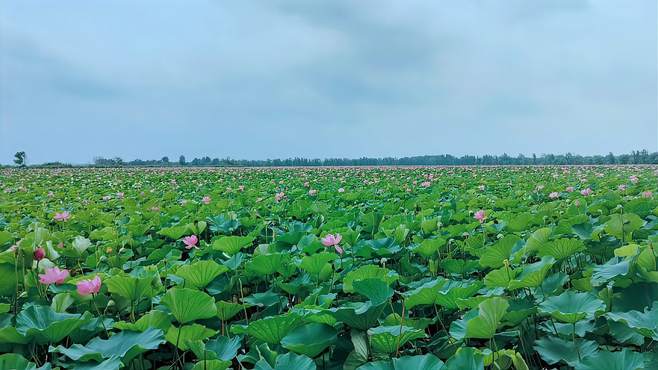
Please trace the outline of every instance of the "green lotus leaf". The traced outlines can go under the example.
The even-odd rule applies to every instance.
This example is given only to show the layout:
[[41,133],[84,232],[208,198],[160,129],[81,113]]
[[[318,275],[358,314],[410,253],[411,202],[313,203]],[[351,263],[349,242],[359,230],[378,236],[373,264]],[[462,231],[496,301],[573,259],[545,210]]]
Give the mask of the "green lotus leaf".
[[271,316],[255,321],[249,323],[247,332],[249,336],[259,339],[270,344],[279,344],[282,339],[292,330],[302,325],[302,321],[299,316],[292,314],[286,314],[284,315]]
[[380,279],[367,279],[363,280],[357,280],[353,282],[353,287],[356,293],[360,294],[368,298],[372,306],[378,306],[388,301],[393,296],[394,292],[390,286]]
[[631,233],[639,229],[644,225],[644,221],[638,215],[631,213],[625,213],[623,214],[615,214],[611,215],[609,220],[604,224],[604,229],[607,233],[612,235],[619,239],[623,239],[625,234]]
[[569,239],[563,238],[552,241],[545,243],[538,248],[538,254],[542,257],[547,256],[551,256],[557,260],[561,260],[572,256],[579,252],[583,251],[586,248],[583,242],[577,239]]
[[253,370],[317,370],[317,367],[313,360],[308,357],[303,355],[299,355],[292,353],[288,353],[286,354],[277,356],[275,366],[271,367],[267,361],[263,359],[257,362]]
[[355,368],[367,362],[370,354],[368,338],[366,332],[361,331],[357,330],[350,330],[350,340],[354,349],[348,356],[344,364],[344,368]]
[[463,276],[466,274],[476,271],[480,268],[478,260],[468,260],[447,258],[440,261],[440,267],[446,272],[450,274],[458,275]]
[[510,304],[504,298],[496,297],[486,299],[479,304],[477,309],[473,309],[464,315],[463,319],[454,321],[450,326],[450,334],[455,338],[459,340],[466,338],[491,339],[496,331]]
[[575,364],[575,370],[632,370],[647,369],[644,365],[644,358],[643,354],[632,351],[628,349],[624,349],[618,352],[600,351],[587,357],[584,357],[581,362]]
[[512,270],[511,268],[507,267],[503,267],[491,271],[485,276],[484,281],[485,286],[492,288],[508,288],[512,280],[515,279],[517,274],[522,271],[519,269]]
[[37,370],[37,366],[29,361],[19,354],[7,353],[0,355],[0,369],[15,370]]
[[622,312],[609,312],[605,314],[607,318],[616,322],[620,322],[625,324],[630,328],[635,330],[644,336],[658,340],[658,302],[654,302],[651,309],[647,309],[643,312],[636,311]]
[[590,356],[598,351],[598,344],[593,341],[578,339],[575,342],[575,346],[573,341],[566,341],[558,337],[549,336],[536,340],[534,348],[546,363],[553,365],[559,362],[563,362],[571,366],[575,366],[581,361],[580,358],[585,358]]
[[636,244],[629,244],[615,249],[613,254],[617,257],[627,257],[634,256],[639,252],[641,248],[640,245]]
[[161,301],[171,312],[179,323],[185,324],[196,320],[209,318],[215,316],[217,312],[214,299],[206,293],[198,290],[187,288],[174,287],[168,290],[164,295]]
[[168,330],[165,337],[166,340],[173,345],[184,351],[189,350],[191,345],[196,341],[202,341],[216,334],[217,332],[202,325],[194,323],[195,324],[185,325],[178,327],[172,325]]
[[212,217],[208,217],[207,220],[210,225],[209,228],[211,232],[229,235],[235,231],[240,225],[240,221],[234,218],[236,215],[227,215],[222,214]]
[[14,296],[16,293],[17,278],[15,265],[8,263],[0,263],[0,276],[2,276],[2,279],[0,279],[0,296],[6,296],[4,297]]
[[32,339],[39,344],[56,343],[68,336],[91,319],[92,315],[86,311],[83,315],[79,314],[60,313],[56,312],[49,306],[31,305],[24,306],[16,318],[16,328],[19,333]]
[[203,289],[217,277],[223,273],[229,271],[228,267],[219,264],[211,260],[205,260],[201,261],[198,261],[188,265],[183,265],[176,270],[175,275],[184,279],[186,288],[187,287],[198,289]]
[[71,369],[76,370],[118,370],[123,367],[123,363],[121,362],[120,358],[116,357],[112,357],[99,363],[91,362],[80,363],[76,363]]
[[348,272],[343,279],[343,288],[344,292],[349,293],[355,292],[353,285],[353,282],[358,280],[375,279],[380,279],[389,285],[398,280],[399,276],[395,271],[373,265],[364,265],[355,270]]
[[366,363],[355,369],[359,370],[395,370],[391,361],[387,361],[382,360],[378,361],[375,361]]
[[337,331],[332,327],[323,324],[311,323],[291,330],[281,341],[281,345],[285,348],[296,353],[306,355],[312,358],[317,356],[329,346],[335,342],[337,338]]
[[212,249],[220,251],[225,253],[231,256],[236,254],[242,250],[242,249],[251,245],[253,241],[253,237],[247,236],[224,236],[216,239],[212,242]]
[[606,263],[602,265],[598,265],[593,268],[593,272],[591,280],[591,284],[594,286],[599,286],[606,282],[619,276],[625,276],[629,273],[630,269],[630,262],[627,260],[621,260],[617,257],[614,257]]
[[93,230],[89,235],[90,240],[111,241],[115,240],[119,237],[117,231],[114,227],[109,226],[102,228]]
[[449,281],[439,290],[435,303],[445,308],[453,310],[458,308],[457,301],[459,299],[464,299],[472,296],[482,287],[482,283],[478,281]]
[[374,256],[389,256],[394,254],[400,251],[401,249],[400,245],[396,243],[395,239],[391,238],[381,238],[383,239],[369,240],[361,240],[357,245],[353,247],[352,253],[360,257],[367,258],[371,258]]
[[574,323],[584,319],[592,319],[596,314],[605,310],[605,303],[590,293],[578,293],[571,291],[566,291],[558,296],[553,296],[549,297],[543,302],[539,306],[540,311],[544,313],[549,314],[554,318],[560,321],[568,323]]
[[645,341],[645,337],[637,331],[631,328],[625,324],[620,322],[612,321],[608,321],[608,329],[609,333],[614,339],[617,343],[622,344],[628,344],[638,346],[642,346]]
[[426,239],[421,242],[418,246],[413,249],[413,252],[418,254],[425,258],[428,258],[432,256],[442,247],[446,244],[446,240],[438,238],[436,239]]
[[311,256],[304,256],[300,265],[300,268],[307,272],[312,276],[318,276],[322,271],[329,264],[327,263],[334,260],[338,257],[335,253],[323,252],[322,253],[318,253]]
[[[405,306],[410,309],[420,305],[432,305],[436,303],[440,289],[446,284],[446,280],[441,278],[437,278],[426,283],[414,289],[403,294]],[[355,282],[355,287],[356,285],[358,282]]]
[[191,370],[225,370],[229,368],[233,364],[229,361],[226,361],[214,359],[207,360],[203,360],[195,363]]
[[515,273],[513,279],[508,284],[508,289],[531,288],[540,287],[545,280],[547,274],[550,270],[555,262],[554,258],[550,256],[542,258],[542,260],[534,263],[525,265],[520,268],[520,273]]
[[244,308],[249,306],[246,304],[242,304],[224,301],[217,301],[216,304],[217,311],[217,315],[221,320],[226,321],[232,318],[240,312],[244,310]]
[[409,356],[405,356],[398,358],[394,358],[392,361],[394,370],[408,370],[412,369],[435,370],[440,370],[444,369],[445,365],[439,358],[431,354],[427,354],[425,355]]
[[75,344],[67,348],[63,346],[51,347],[50,351],[56,353],[62,354],[75,361],[80,361],[84,362],[92,360],[99,362],[105,359],[113,357],[121,358],[123,362],[128,362],[140,354],[150,350],[157,349],[159,345],[165,342],[163,330],[150,328],[142,332],[123,331],[114,335],[106,340],[98,337],[94,338],[85,345]]
[[525,254],[533,254],[542,249],[545,244],[548,243],[550,237],[553,231],[549,228],[541,228],[534,231],[528,239],[524,248]]
[[51,307],[55,311],[60,313],[64,313],[70,307],[75,303],[75,300],[71,294],[67,292],[59,293],[54,296],[51,303]]
[[287,298],[270,290],[262,293],[255,293],[243,299],[246,304],[253,306],[263,307],[267,307],[279,304],[283,305],[287,302]]
[[138,301],[143,298],[147,297],[148,298],[152,297],[156,291],[152,286],[153,276],[149,275],[138,277],[121,273],[123,274],[112,275],[103,282],[107,287],[109,292],[132,301]]
[[114,329],[136,331],[142,332],[147,330],[150,328],[160,329],[165,333],[171,325],[171,319],[170,315],[164,312],[156,310],[152,310],[141,317],[135,322],[131,323],[123,321],[114,324]]
[[177,226],[173,226],[165,228],[164,228],[158,231],[158,234],[169,238],[175,240],[177,240],[188,234],[188,229],[187,225],[175,225]]
[[14,240],[13,234],[7,231],[1,230],[0,231],[0,247],[8,244],[13,240]]
[[379,306],[372,306],[369,301],[366,303],[347,303],[330,311],[338,321],[342,322],[353,328],[361,330],[366,330],[376,325],[384,309],[385,305],[383,304]]
[[484,359],[481,353],[477,349],[469,347],[463,347],[459,348],[455,354],[447,360],[445,368],[447,370],[484,370]]
[[521,241],[518,236],[511,234],[506,236],[494,244],[493,246],[486,248],[480,257],[480,265],[483,267],[498,268],[503,266],[505,260],[509,259],[516,244]]
[[368,334],[373,351],[380,353],[392,353],[397,350],[398,346],[401,347],[408,342],[418,339],[427,337],[422,330],[416,329],[406,326],[394,325],[396,326],[381,326],[374,328],[368,329]]
[[516,232],[525,230],[527,226],[531,223],[532,219],[532,214],[525,212],[527,213],[521,213],[517,214],[513,217],[507,221],[506,227],[509,231]]
[[241,346],[242,338],[239,336],[235,336],[231,338],[220,335],[210,340],[206,343],[200,340],[188,342],[190,348],[198,358],[210,360],[216,360],[229,361],[235,358]]
[[25,344],[29,342],[29,338],[18,332],[16,328],[12,325],[12,321],[13,315],[9,314],[0,314],[0,344]]
[[282,271],[284,265],[288,263],[290,257],[288,254],[280,253],[271,253],[273,254],[256,255],[247,265],[247,270],[252,273],[263,276],[269,275]]

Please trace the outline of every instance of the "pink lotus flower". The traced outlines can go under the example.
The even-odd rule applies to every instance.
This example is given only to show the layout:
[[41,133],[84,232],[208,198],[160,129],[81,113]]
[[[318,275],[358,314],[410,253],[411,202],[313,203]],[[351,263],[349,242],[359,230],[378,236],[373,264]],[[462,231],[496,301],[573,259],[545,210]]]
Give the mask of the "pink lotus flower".
[[109,201],[112,197],[110,195],[106,195],[102,197],[102,200],[105,201]]
[[486,185],[479,185],[478,188],[480,191],[484,191],[486,187],[484,186]]
[[46,252],[44,248],[43,247],[39,247],[35,249],[33,255],[35,260],[39,261],[43,259],[46,255]]
[[591,195],[593,191],[592,190],[592,189],[588,187],[588,188],[581,190],[581,195],[586,196],[587,196]]
[[627,185],[623,184],[621,184],[618,186],[618,190],[621,191],[625,191],[627,189]]
[[345,189],[341,187],[340,189],[339,187],[338,191],[337,189],[338,193],[344,193],[345,191]]
[[638,176],[634,175],[633,175],[629,177],[629,179],[632,183],[636,184],[639,180]]
[[315,189],[311,189],[308,191],[308,195],[311,196],[316,196],[317,194],[317,190]]
[[275,200],[276,202],[280,202],[285,196],[285,194],[284,192],[280,192],[275,194]]
[[560,197],[558,196],[560,196],[558,192],[552,192],[549,194],[549,198],[552,199],[556,199]]
[[39,282],[46,285],[53,284],[53,283],[57,285],[62,284],[69,276],[69,271],[65,269],[61,270],[57,267],[46,269],[44,274],[39,274]]
[[651,198],[653,194],[652,193],[651,191],[646,191],[642,192],[642,197],[647,198]]
[[427,181],[425,181],[421,183],[421,186],[426,188],[431,186],[431,182]]
[[572,186],[570,186],[565,189],[567,192],[571,192],[575,191],[575,188]]
[[198,241],[198,237],[196,235],[192,235],[183,238],[183,243],[184,243],[186,247],[184,248],[189,249],[196,248],[198,249],[197,245]]
[[243,191],[245,190],[245,186],[243,185],[239,185],[238,188],[239,191]]
[[77,283],[77,292],[82,296],[92,295],[97,293],[100,289],[102,284],[100,276],[96,276],[91,280],[83,280]]
[[64,211],[60,213],[59,212],[55,214],[54,219],[56,221],[61,222],[65,222],[69,220],[70,218],[70,214],[68,211]]
[[343,247],[342,249],[339,245],[335,245],[334,248],[339,255],[342,255],[344,252]]
[[486,218],[486,214],[484,210],[478,210],[474,215],[474,219],[478,220],[481,223],[483,223]]
[[124,197],[124,193],[122,192],[118,192],[116,195],[118,199],[123,199]]
[[201,202],[207,205],[211,203],[211,197],[209,196],[204,196],[201,201],[203,201]]
[[328,234],[323,238],[321,240],[322,244],[326,247],[334,246],[338,245],[341,241],[343,237],[339,234]]

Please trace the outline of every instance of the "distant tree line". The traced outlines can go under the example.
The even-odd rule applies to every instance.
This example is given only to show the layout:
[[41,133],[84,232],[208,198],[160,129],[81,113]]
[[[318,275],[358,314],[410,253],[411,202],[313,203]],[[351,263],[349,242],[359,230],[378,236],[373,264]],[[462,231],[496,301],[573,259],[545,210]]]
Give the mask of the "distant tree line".
[[192,167],[211,166],[243,166],[247,167],[300,166],[359,166],[416,165],[572,165],[601,165],[624,164],[658,164],[658,152],[649,153],[646,149],[640,151],[633,151],[629,154],[615,155],[611,153],[604,155],[577,155],[569,153],[563,154],[547,154],[526,156],[522,154],[513,157],[506,154],[498,155],[485,155],[481,156],[467,155],[459,157],[447,154],[403,157],[399,158],[390,157],[378,158],[364,157],[356,159],[341,158],[312,159],[299,157],[283,159],[251,160],[224,158],[213,158],[206,156],[188,161],[182,154],[177,162],[170,162],[168,157],[164,157],[159,160],[136,160],[125,162],[120,158],[114,158],[108,159],[97,156],[94,160],[94,166],[188,166]]
[[[110,158],[94,157],[92,165],[98,167],[134,167],[141,166],[150,167],[173,166],[206,167],[275,167],[298,166],[383,166],[408,165],[412,166],[433,165],[568,165],[603,165],[626,164],[658,164],[658,152],[651,153],[646,150],[640,150],[625,154],[615,155],[611,153],[604,155],[577,155],[569,153],[563,154],[547,154],[526,156],[522,154],[512,157],[507,154],[475,156],[474,155],[456,156],[446,154],[403,157],[399,158],[389,157],[378,158],[364,157],[356,159],[341,158],[312,159],[299,157],[283,159],[249,160],[225,158],[213,158],[206,156],[188,161],[184,155],[179,156],[178,161],[171,162],[166,155],[158,160],[145,160],[137,159],[130,161],[125,161],[119,157]],[[20,167],[27,167],[26,160],[27,156],[25,152],[18,152],[14,157],[14,163]],[[31,167],[75,167],[70,164],[58,162],[29,165]]]

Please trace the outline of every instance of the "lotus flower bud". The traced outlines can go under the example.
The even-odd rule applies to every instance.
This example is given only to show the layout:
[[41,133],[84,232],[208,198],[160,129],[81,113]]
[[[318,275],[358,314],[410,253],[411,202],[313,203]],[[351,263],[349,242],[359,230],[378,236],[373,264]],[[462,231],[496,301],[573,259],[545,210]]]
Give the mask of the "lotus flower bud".
[[33,255],[34,255],[34,259],[38,261],[42,260],[46,255],[46,252],[44,248],[43,247],[39,247],[35,249]]

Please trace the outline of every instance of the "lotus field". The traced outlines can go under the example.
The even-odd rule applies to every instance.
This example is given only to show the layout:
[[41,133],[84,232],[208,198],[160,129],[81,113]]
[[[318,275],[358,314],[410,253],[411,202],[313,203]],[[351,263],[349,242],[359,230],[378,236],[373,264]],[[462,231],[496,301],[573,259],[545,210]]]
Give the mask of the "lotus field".
[[448,167],[444,168],[131,169],[3,170],[0,182],[0,369],[117,369],[402,370],[550,369],[611,370],[658,369],[658,198],[658,169],[654,167]]

